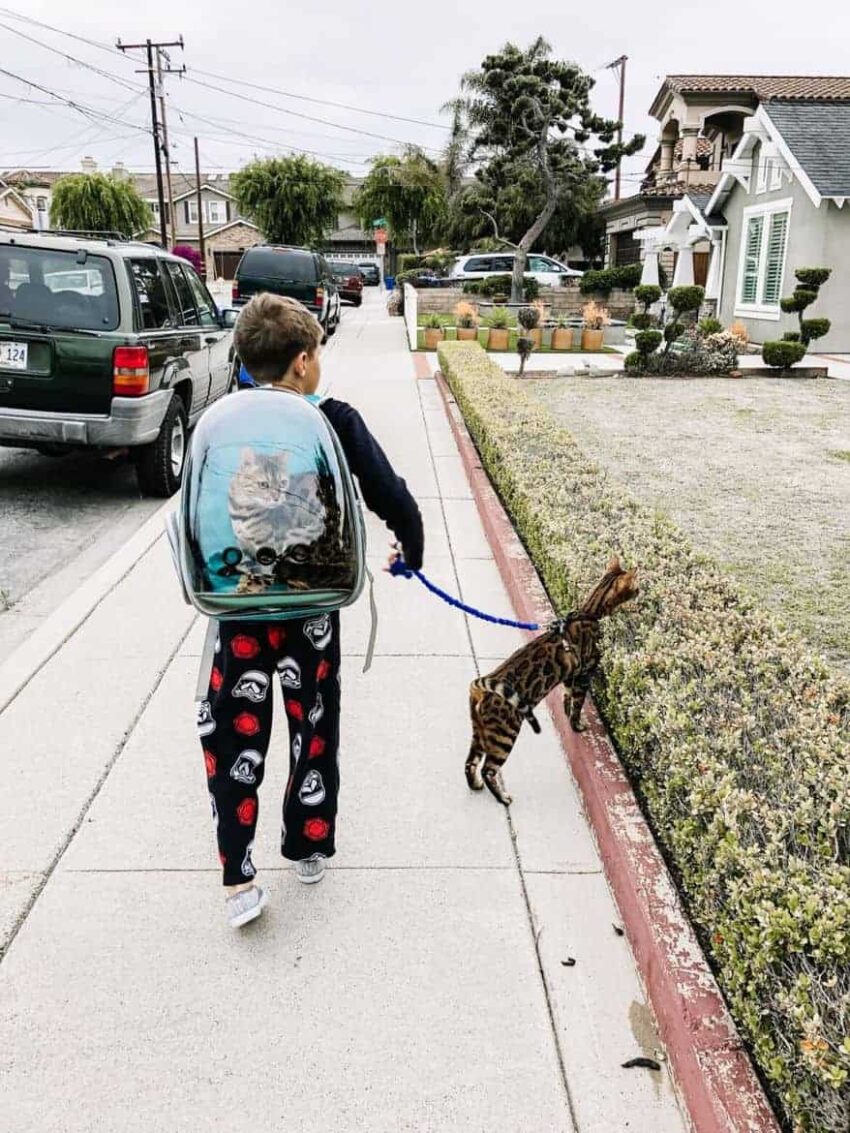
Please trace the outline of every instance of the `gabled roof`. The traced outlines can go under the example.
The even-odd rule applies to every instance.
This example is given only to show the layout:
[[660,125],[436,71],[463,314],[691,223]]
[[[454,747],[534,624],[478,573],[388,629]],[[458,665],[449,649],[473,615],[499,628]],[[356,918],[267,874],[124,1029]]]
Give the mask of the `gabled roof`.
[[769,102],[763,109],[788,148],[822,198],[850,198],[850,103],[836,103],[816,104],[796,101],[792,102]]
[[850,196],[850,103],[835,104],[785,103],[771,101],[760,106],[751,120],[756,128],[746,129],[732,159],[727,163],[733,171],[724,172],[709,202],[708,211],[721,211],[740,174],[735,168],[743,160],[750,159],[760,135],[773,144],[816,208],[825,200],[833,200],[841,208]]
[[843,76],[743,75],[670,75],[665,78],[665,86],[679,93],[751,93],[761,100],[782,99],[814,101],[850,101],[850,77]]

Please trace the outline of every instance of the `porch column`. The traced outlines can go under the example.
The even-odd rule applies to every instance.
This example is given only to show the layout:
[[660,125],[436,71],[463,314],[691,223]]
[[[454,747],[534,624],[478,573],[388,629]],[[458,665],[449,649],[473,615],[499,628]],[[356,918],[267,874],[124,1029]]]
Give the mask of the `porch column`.
[[667,174],[672,171],[674,151],[674,144],[673,140],[666,140],[662,138],[660,141],[660,153],[659,174]]
[[679,167],[679,171],[686,183],[691,180],[697,180],[697,147],[699,127],[687,127],[682,130],[682,155]]
[[640,281],[641,285],[659,285],[659,255],[657,251],[653,250],[647,252],[646,256],[643,263],[642,273]]
[[678,247],[678,255],[672,285],[673,287],[694,285],[693,249],[690,245]]
[[708,300],[715,300],[719,301],[720,295],[720,276],[721,244],[719,240],[713,240],[711,246],[711,252],[705,290],[705,298]]

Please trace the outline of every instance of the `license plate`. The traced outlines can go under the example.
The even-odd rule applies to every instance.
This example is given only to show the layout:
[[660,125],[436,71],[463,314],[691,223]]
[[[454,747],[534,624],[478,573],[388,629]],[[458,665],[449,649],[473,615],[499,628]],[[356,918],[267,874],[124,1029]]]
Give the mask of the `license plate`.
[[0,368],[19,370],[26,370],[28,361],[28,343],[0,342]]

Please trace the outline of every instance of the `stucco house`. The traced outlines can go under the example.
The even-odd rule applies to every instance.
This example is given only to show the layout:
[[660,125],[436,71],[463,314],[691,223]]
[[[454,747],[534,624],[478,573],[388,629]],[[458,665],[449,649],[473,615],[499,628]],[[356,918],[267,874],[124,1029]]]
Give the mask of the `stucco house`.
[[[817,350],[828,353],[850,353],[850,208],[843,207],[850,198],[850,77],[792,76],[762,76],[749,79],[758,106],[742,118],[740,133],[731,151],[724,154],[717,183],[710,194],[685,191],[666,225],[642,231],[641,237],[645,250],[644,282],[652,282],[661,256],[675,254],[680,268],[676,282],[693,282],[693,249],[708,243],[711,250],[705,292],[724,324],[743,322],[753,342],[781,338],[783,333],[797,328],[796,316],[782,313],[779,300],[794,291],[794,270],[803,267],[831,267],[832,275],[810,315],[827,317],[833,322],[829,335],[818,341]],[[716,86],[740,87],[741,76],[703,77]]]
[[31,209],[28,201],[12,186],[6,184],[0,179],[0,224],[5,228],[16,228],[24,230],[32,227],[33,223]]

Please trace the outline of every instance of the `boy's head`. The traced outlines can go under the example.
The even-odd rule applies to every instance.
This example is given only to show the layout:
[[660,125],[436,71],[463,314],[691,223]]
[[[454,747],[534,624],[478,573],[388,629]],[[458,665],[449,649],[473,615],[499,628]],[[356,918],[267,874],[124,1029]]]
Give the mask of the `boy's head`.
[[319,349],[322,333],[319,323],[302,304],[292,298],[263,293],[252,298],[241,311],[235,329],[234,342],[237,353],[248,372],[259,384],[289,384],[308,394],[314,392],[318,385],[320,374]]

